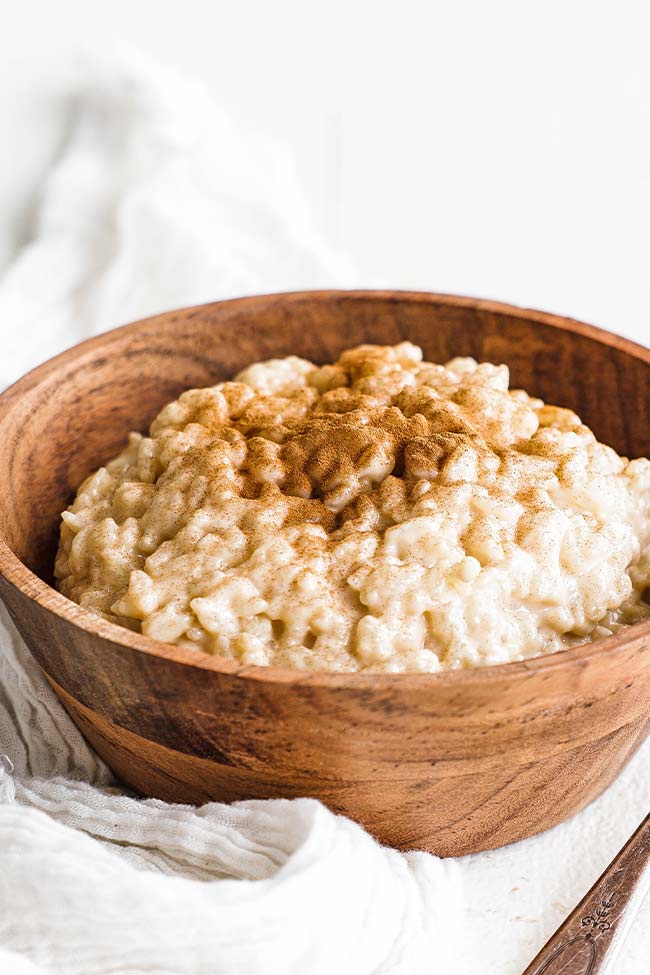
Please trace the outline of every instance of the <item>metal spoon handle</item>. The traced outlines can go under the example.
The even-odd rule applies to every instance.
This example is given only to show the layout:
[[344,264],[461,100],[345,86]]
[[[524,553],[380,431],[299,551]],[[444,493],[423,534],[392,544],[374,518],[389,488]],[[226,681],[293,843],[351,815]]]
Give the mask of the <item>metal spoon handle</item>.
[[609,970],[623,942],[628,929],[650,885],[650,871],[645,870],[650,860],[650,814],[645,819],[592,888],[526,969],[523,975],[602,975]]

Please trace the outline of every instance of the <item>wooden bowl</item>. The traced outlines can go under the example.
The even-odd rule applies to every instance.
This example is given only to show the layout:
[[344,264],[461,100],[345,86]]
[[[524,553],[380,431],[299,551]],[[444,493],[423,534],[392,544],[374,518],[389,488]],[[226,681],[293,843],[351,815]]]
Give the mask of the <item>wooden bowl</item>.
[[598,329],[551,315],[466,298],[397,292],[320,292],[246,298],[172,312],[121,328],[82,344],[32,371],[0,398],[0,592],[18,628],[76,725],[121,779],[143,794],[191,803],[259,797],[312,796],[359,821],[384,843],[456,855],[509,843],[556,824],[586,805],[612,781],[650,729],[650,621],[600,642],[517,663],[438,675],[370,675],[317,673],[249,667],[165,645],[110,624],[75,605],[50,587],[61,512],[84,477],[121,449],[129,430],[144,430],[162,405],[188,387],[215,384],[253,360],[294,353],[322,363],[360,342],[394,343],[407,338],[423,347],[426,358],[441,362],[457,354],[510,364],[513,384],[578,412],[601,439],[625,455],[650,455],[650,352]]

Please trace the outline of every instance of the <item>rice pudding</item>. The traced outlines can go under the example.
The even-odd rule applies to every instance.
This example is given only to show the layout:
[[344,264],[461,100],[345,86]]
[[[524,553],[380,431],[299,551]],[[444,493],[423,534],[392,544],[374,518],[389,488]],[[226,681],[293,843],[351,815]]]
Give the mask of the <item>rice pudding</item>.
[[650,614],[642,596],[650,580],[650,460],[627,460],[597,440],[575,413],[510,389],[508,367],[459,357],[443,365],[423,361],[421,349],[404,341],[396,346],[361,346],[344,352],[335,363],[320,367],[294,356],[253,364],[228,382],[186,392],[162,410],[146,436],[134,433],[122,453],[86,480],[63,518],[55,571],[61,593],[105,618],[160,640],[252,664],[335,671],[432,672],[519,660],[605,636]]

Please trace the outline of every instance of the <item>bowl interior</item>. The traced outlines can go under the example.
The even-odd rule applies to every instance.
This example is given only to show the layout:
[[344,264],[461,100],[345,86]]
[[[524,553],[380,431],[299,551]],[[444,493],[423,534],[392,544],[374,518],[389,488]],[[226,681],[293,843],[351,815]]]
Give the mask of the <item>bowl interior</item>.
[[0,534],[19,559],[50,585],[60,517],[82,479],[121,449],[130,430],[144,431],[162,405],[187,388],[219,382],[254,360],[294,354],[322,363],[336,357],[342,349],[363,342],[393,343],[408,339],[422,346],[426,358],[442,362],[458,354],[510,365],[513,386],[520,386],[550,402],[573,408],[603,441],[627,456],[650,455],[650,353],[614,336],[549,315],[484,302],[423,294],[356,292],[321,292],[234,300],[165,314],[103,335],[58,357],[25,377],[0,398]]

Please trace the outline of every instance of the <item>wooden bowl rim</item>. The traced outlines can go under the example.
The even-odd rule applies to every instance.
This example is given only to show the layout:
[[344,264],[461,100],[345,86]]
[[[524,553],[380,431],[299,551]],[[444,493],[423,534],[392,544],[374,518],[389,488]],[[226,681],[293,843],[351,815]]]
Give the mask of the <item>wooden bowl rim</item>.
[[[591,658],[627,648],[631,640],[650,638],[650,619],[627,627],[623,634],[521,661],[437,673],[377,674],[299,670],[272,666],[244,666],[223,657],[209,655],[157,641],[105,620],[68,599],[37,576],[14,554],[0,531],[0,575],[37,605],[91,635],[126,649],[165,659],[174,663],[267,683],[385,691],[400,686],[403,690],[444,685],[459,686],[522,677],[561,668],[585,665]],[[507,303],[451,294],[402,290],[359,290],[329,289],[274,293],[240,297],[174,309],[111,329],[81,342],[51,358],[28,372],[0,394],[0,424],[27,394],[64,367],[82,359],[117,338],[177,315],[186,319],[215,307],[249,308],[253,312],[256,306],[267,306],[269,302],[296,303],[306,300],[326,303],[335,298],[392,301],[396,303],[425,303],[483,311],[523,319],[584,336],[604,345],[617,348],[650,365],[650,349],[601,328],[571,318]]]

